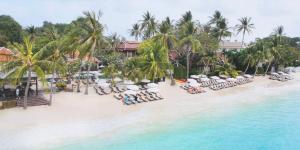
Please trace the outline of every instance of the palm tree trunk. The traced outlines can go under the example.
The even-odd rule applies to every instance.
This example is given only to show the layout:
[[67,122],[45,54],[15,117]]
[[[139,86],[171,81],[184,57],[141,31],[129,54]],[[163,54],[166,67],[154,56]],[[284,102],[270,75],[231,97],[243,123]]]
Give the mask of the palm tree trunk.
[[50,85],[50,92],[49,105],[53,104],[52,103],[53,93],[54,93],[53,86],[54,76],[55,70],[54,68],[52,75],[52,77]]
[[264,77],[266,75],[268,71],[271,64],[271,61],[269,61],[267,68],[264,74]]
[[85,93],[83,94],[88,95],[88,89],[89,85],[90,73],[89,75],[91,67],[90,58],[92,57],[93,59],[96,44],[95,40],[94,42],[91,49],[91,54],[88,60],[88,64],[87,77],[87,82],[85,90]]
[[245,75],[246,73],[247,72],[250,65],[250,60],[249,60],[246,68],[244,72]]
[[258,64],[257,63],[256,67],[253,78],[255,78],[258,68]]
[[31,78],[31,68],[32,70],[31,65],[28,70],[27,81],[26,88],[25,88],[24,103],[24,109],[27,109],[27,105],[28,95],[29,89]]
[[77,79],[77,92],[80,92],[80,76],[82,73],[82,60],[80,60],[80,66],[79,75]]
[[189,62],[190,50],[189,50],[187,54],[187,59],[186,57],[187,61],[186,59],[187,63],[186,61],[187,67],[186,65],[187,69],[186,79],[190,78],[189,77]]
[[244,43],[245,29],[243,32],[242,42],[241,47],[243,47]]

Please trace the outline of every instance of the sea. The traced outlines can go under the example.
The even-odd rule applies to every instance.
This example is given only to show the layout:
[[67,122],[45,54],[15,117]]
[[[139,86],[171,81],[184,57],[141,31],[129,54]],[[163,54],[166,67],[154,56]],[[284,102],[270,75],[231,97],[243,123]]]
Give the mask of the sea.
[[124,133],[114,135],[115,137],[106,139],[98,137],[84,139],[74,142],[68,143],[58,146],[52,147],[51,150],[296,150],[300,149],[300,88],[295,90],[275,96],[269,96],[263,101],[256,104],[238,107],[233,109],[232,113],[225,115],[216,115],[217,111],[209,115],[196,115],[189,117],[180,119],[171,125],[154,127],[154,130],[140,130],[137,128],[133,128]]

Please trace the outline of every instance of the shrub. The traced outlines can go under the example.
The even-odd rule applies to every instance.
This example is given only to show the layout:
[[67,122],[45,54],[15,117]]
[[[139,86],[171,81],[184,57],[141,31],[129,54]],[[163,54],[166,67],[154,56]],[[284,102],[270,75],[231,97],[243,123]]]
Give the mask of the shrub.
[[59,90],[65,90],[66,88],[66,83],[62,82],[58,82],[57,81],[56,86],[58,89]]
[[180,79],[185,78],[186,78],[186,71],[185,67],[179,67],[181,66],[177,67],[174,67],[174,78]]

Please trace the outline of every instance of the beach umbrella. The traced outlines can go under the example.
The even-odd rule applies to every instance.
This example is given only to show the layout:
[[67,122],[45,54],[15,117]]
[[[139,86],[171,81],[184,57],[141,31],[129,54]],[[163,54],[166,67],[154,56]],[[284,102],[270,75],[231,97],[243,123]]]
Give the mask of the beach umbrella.
[[216,81],[216,82],[221,83],[225,83],[226,81],[227,80],[219,79],[217,80]]
[[206,82],[211,80],[208,78],[201,78],[200,80]]
[[100,65],[99,68],[104,68],[105,66],[104,65]]
[[151,93],[151,92],[154,93],[158,93],[159,91],[159,89],[157,88],[151,88],[146,90]]
[[278,73],[274,72],[272,73],[270,74],[272,75],[280,75]]
[[130,80],[126,80],[125,79],[124,84],[130,85],[134,84],[134,82]]
[[240,76],[235,77],[238,79],[244,79],[244,77]]
[[244,77],[248,78],[252,78],[252,76],[248,74],[245,74]]
[[193,82],[189,83],[189,86],[194,87],[199,87],[200,85],[200,84],[196,82]]
[[237,80],[234,78],[229,78],[225,80],[228,80],[226,81],[233,82]]
[[216,80],[219,80],[220,78],[216,76],[213,76],[209,78]]
[[110,84],[106,83],[99,83],[98,86],[100,86],[102,88],[107,88],[111,85]]
[[191,75],[191,78],[196,79],[200,78],[199,77],[198,75]]
[[151,81],[147,79],[144,79],[140,82],[145,83],[150,83]]
[[116,82],[121,82],[123,80],[121,79],[118,77],[117,77],[113,80]]
[[148,85],[147,83],[147,87],[151,88],[155,88],[158,87],[158,84],[153,83],[149,83]]
[[139,87],[136,85],[128,85],[127,88],[128,90],[132,90],[135,91],[139,90]]
[[280,71],[279,70],[278,74],[284,74],[284,72]]
[[201,78],[207,78],[207,76],[203,74],[199,74],[198,77]]
[[189,79],[191,78],[187,79],[187,82],[193,82],[197,83],[198,82],[194,79]]
[[220,78],[226,79],[228,76],[224,75],[219,75]]
[[137,93],[137,92],[132,90],[128,90],[124,92],[124,94],[131,95],[136,95]]
[[106,83],[108,81],[105,79],[96,79],[96,83]]

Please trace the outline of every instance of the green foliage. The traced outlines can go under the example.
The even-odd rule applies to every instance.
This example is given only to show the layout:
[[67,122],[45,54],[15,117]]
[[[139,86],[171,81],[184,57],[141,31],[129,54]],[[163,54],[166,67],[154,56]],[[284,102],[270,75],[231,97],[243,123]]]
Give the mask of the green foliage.
[[58,82],[57,81],[56,86],[59,90],[65,90],[67,85],[66,84],[65,82]]
[[239,75],[239,71],[235,70],[235,69],[231,64],[227,63],[224,63],[226,64],[217,67],[216,69],[216,73],[219,75],[224,75],[234,77],[234,78]]
[[182,66],[177,66],[179,67],[174,67],[174,78],[181,79],[187,78],[186,77],[186,68]]
[[4,15],[0,15],[0,47],[4,46],[8,46],[7,45],[8,42],[12,43],[17,42],[21,42],[22,40],[21,35],[22,37],[22,28],[20,24],[19,26],[19,23],[15,21],[12,17]]

